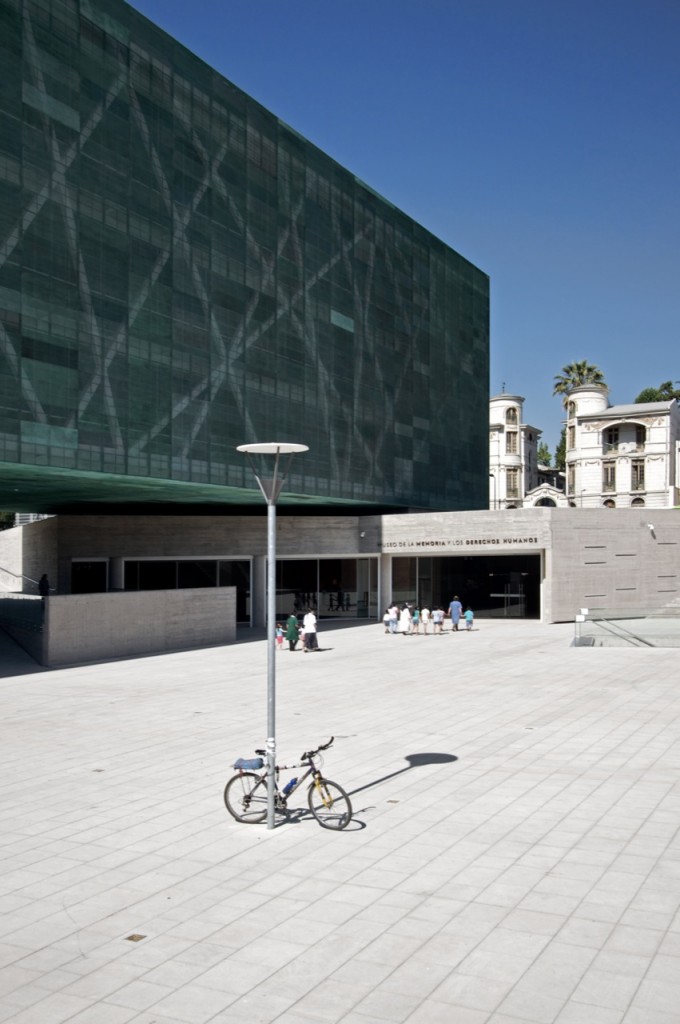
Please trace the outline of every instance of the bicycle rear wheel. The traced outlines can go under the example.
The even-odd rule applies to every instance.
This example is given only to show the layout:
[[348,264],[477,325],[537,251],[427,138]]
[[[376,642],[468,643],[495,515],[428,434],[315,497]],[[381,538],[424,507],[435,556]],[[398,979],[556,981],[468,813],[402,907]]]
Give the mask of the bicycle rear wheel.
[[338,784],[325,779],[319,779],[318,782],[312,782],[308,792],[308,804],[311,812],[321,826],[325,828],[339,830],[344,829],[352,819],[352,807],[348,796]]
[[246,823],[258,823],[264,821],[267,815],[267,793],[266,778],[253,773],[243,772],[232,777],[227,784],[224,791],[224,799],[227,810],[238,821]]

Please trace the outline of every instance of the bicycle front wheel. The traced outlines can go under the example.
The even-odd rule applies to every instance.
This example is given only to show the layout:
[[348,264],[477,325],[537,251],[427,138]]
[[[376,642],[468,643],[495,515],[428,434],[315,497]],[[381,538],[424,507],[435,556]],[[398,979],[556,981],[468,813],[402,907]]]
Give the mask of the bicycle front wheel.
[[320,779],[311,784],[308,793],[308,804],[311,812],[321,826],[325,828],[338,830],[343,829],[348,825],[352,817],[352,809],[348,794],[337,784],[325,779]]
[[264,821],[267,815],[267,793],[266,778],[253,773],[243,772],[232,777],[227,784],[224,791],[224,799],[227,810],[237,821],[247,823],[258,823]]

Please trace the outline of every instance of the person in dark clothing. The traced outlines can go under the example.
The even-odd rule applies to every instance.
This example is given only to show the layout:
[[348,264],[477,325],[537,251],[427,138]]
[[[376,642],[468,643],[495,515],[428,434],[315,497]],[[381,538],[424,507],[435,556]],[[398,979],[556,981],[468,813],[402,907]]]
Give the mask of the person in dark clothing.
[[299,630],[297,616],[293,613],[291,613],[288,618],[286,624],[285,638],[289,643],[289,651],[295,651],[299,636]]

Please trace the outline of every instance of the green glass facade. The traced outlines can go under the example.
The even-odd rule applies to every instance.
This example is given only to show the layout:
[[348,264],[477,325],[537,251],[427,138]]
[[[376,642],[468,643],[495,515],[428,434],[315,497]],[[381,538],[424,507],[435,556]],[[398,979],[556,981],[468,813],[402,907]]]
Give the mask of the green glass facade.
[[233,448],[244,441],[287,440],[306,443],[311,451],[296,460],[287,488],[296,500],[431,509],[483,508],[487,505],[489,278],[120,0],[0,0],[0,505],[46,512],[68,505],[144,501],[261,502],[246,461]]

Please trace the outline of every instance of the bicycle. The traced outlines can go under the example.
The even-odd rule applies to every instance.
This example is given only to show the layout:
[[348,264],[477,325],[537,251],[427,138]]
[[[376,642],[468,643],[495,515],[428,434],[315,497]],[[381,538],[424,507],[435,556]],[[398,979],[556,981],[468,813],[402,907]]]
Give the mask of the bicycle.
[[[287,801],[311,775],[312,780],[307,795],[309,811],[323,828],[342,830],[348,825],[352,817],[352,807],[347,793],[337,784],[325,778],[320,770],[324,762],[320,752],[327,750],[334,743],[334,736],[327,743],[302,754],[299,761],[290,765],[275,766],[275,812],[288,813]],[[267,771],[264,767],[265,750],[256,750],[257,759],[238,759],[233,766],[239,771],[227,782],[224,792],[224,799],[227,810],[237,821],[247,823],[261,823],[267,816]],[[303,767],[307,770],[298,778],[292,778],[281,791],[278,786],[278,773]]]

